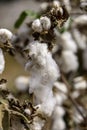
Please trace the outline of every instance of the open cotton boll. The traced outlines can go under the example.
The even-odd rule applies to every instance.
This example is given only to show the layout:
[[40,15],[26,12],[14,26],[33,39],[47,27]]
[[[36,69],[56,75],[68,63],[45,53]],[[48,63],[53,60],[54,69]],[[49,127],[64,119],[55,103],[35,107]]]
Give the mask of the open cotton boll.
[[72,93],[72,97],[74,98],[78,98],[80,96],[80,92],[77,90],[73,92]]
[[32,29],[35,31],[40,33],[41,31],[42,33],[42,27],[41,23],[39,19],[37,19],[33,21],[32,25]]
[[63,43],[61,43],[61,47],[62,46],[64,50],[69,50],[73,52],[77,52],[77,46],[73,38],[72,37],[71,33],[67,32],[66,32],[62,34],[61,37],[63,41]]
[[55,119],[54,119],[53,123],[52,130],[65,130],[66,128],[65,121],[64,123],[63,118],[57,118]]
[[54,85],[54,87],[63,92],[63,93],[67,93],[68,92],[67,88],[65,84],[61,82],[55,82]]
[[5,66],[5,62],[3,53],[0,47],[0,73],[1,75],[4,70]]
[[84,50],[86,47],[86,36],[81,33],[75,28],[74,28],[72,32],[74,38],[79,49],[80,49]]
[[8,29],[1,28],[0,31],[0,42],[2,43],[6,43],[6,41],[11,40],[13,35]]
[[54,120],[55,118],[59,118],[64,116],[65,112],[64,108],[61,106],[57,106],[59,105],[55,106],[55,108],[53,114],[53,116]]
[[54,92],[54,96],[56,101],[56,105],[62,105],[63,103],[67,98],[67,96],[60,92],[56,92],[55,94]]
[[82,25],[87,24],[87,15],[83,14],[85,15],[81,15],[74,19],[73,26]]
[[53,6],[55,7],[59,7],[60,6],[60,2],[56,0],[53,1]]
[[40,20],[42,27],[44,30],[49,30],[51,26],[51,22],[49,18],[46,16],[42,17],[41,16]]
[[52,54],[48,51],[47,46],[45,43],[42,44],[37,41],[34,42],[29,44],[29,55],[31,58],[32,59],[28,61],[25,67],[25,70],[26,68],[29,72],[31,76],[30,75],[30,79],[29,83],[30,87],[32,90],[33,91],[34,89],[39,87],[40,86],[44,86],[45,88],[46,89],[45,85],[46,86],[48,86],[52,88],[53,84],[57,79],[60,75],[58,67],[56,63],[52,57]]
[[47,9],[48,5],[48,3],[47,2],[43,2],[40,6],[41,10],[44,11]]
[[61,60],[61,64],[62,62],[61,66],[62,70],[63,70],[63,72],[67,73],[71,71],[76,71],[77,70],[79,65],[78,66],[78,61],[77,57],[73,52],[69,51],[62,51]]
[[87,87],[87,81],[82,77],[78,77],[74,79],[74,88],[77,90],[82,89],[86,89]]
[[[74,110],[73,114],[74,112],[73,119],[76,123],[81,123],[83,120],[83,118],[75,108],[74,108],[73,112]],[[79,107],[79,108],[81,111],[83,110]]]
[[28,89],[29,85],[29,77],[23,76],[18,76],[20,77],[16,78],[15,83],[16,88],[20,91],[24,92]]
[[45,121],[37,116],[35,117],[34,118],[31,124],[30,125],[30,130],[42,130],[43,127],[45,123]]

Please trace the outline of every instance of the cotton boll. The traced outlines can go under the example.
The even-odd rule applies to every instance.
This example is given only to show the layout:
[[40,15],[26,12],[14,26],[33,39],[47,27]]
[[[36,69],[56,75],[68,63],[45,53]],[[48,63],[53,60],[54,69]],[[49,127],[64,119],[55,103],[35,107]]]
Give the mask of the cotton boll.
[[29,55],[31,58],[32,59],[28,61],[25,67],[28,71],[29,70],[30,75],[31,73],[30,79],[30,83],[29,81],[30,87],[32,90],[33,91],[34,89],[39,87],[40,86],[44,86],[46,88],[45,86],[48,86],[52,88],[53,84],[57,79],[60,75],[59,72],[58,67],[53,58],[52,57],[51,53],[49,52],[48,51],[47,46],[44,42],[44,44],[42,44],[37,41],[34,42],[29,45]]
[[60,6],[60,2],[56,0],[53,1],[53,6],[55,7],[59,7]]
[[1,28],[0,31],[0,42],[2,43],[6,43],[6,41],[11,40],[13,35],[8,29]]
[[65,112],[63,107],[61,106],[57,106],[59,105],[55,106],[55,108],[53,114],[53,115],[54,120],[56,117],[56,119],[64,116]]
[[80,7],[82,10],[87,12],[87,0],[80,0]]
[[77,91],[72,92],[72,97],[74,98],[78,98],[80,96],[80,92],[76,90]]
[[83,121],[83,117],[80,115],[76,109],[74,109],[74,111],[73,120],[77,123],[81,123]]
[[29,77],[23,76],[18,76],[20,77],[16,78],[15,83],[16,88],[20,91],[24,92],[28,89],[29,85]]
[[61,43],[61,47],[62,46],[64,50],[69,50],[73,52],[77,52],[77,46],[74,40],[69,32],[66,32],[62,34],[61,37],[63,41],[63,43]]
[[42,33],[42,27],[41,23],[39,19],[37,19],[33,21],[32,25],[32,29],[35,31],[40,33],[41,31]]
[[49,18],[46,16],[42,17],[41,16],[40,20],[42,27],[44,30],[49,30],[51,26],[51,22]]
[[55,119],[53,123],[52,130],[65,130],[66,126],[62,118],[58,118],[56,119]]
[[82,89],[86,89],[87,87],[87,81],[82,77],[78,77],[74,79],[74,88],[77,90]]
[[87,24],[87,15],[83,14],[85,15],[81,15],[74,19],[73,25],[74,27],[78,25],[82,25]]
[[47,9],[48,5],[48,3],[47,2],[43,2],[40,6],[41,10],[44,11]]
[[65,100],[67,99],[66,95],[64,95],[64,94],[60,92],[56,92],[55,94],[54,92],[54,96],[56,101],[56,105],[62,105]]
[[[63,71],[63,72],[67,73],[71,71],[76,71],[78,68],[78,60],[76,56],[73,52],[69,51],[62,51],[61,60],[61,64],[62,62],[61,67]],[[70,59],[71,59],[71,60],[70,61]]]
[[74,38],[77,44],[78,48],[84,50],[86,47],[86,36],[81,33],[75,28],[74,28],[72,32]]
[[0,47],[0,73],[1,75],[4,70],[5,66],[5,62],[2,50],[1,49]]
[[36,116],[37,117],[34,117],[33,121],[30,125],[30,130],[42,130],[42,128],[44,125],[45,121],[40,118]]
[[67,93],[68,92],[67,88],[65,84],[61,82],[56,82],[54,83],[54,87],[56,87],[56,88],[64,93]]

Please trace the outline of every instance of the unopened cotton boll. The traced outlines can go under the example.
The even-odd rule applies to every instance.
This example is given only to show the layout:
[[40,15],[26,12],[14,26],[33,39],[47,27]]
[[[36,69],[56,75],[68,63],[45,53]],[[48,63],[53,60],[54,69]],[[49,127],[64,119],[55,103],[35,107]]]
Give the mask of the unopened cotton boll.
[[49,30],[51,26],[51,22],[49,18],[46,16],[42,17],[41,16],[40,20],[43,30]]
[[23,76],[18,76],[20,77],[16,78],[15,83],[15,85],[18,90],[23,92],[24,90],[24,92],[28,89],[29,85],[29,77]]
[[69,50],[73,52],[77,52],[77,46],[73,38],[72,37],[71,33],[67,32],[66,32],[62,34],[61,37],[63,41],[63,43],[61,43],[61,47],[62,46],[64,50]]
[[61,59],[62,65],[61,63],[61,67],[63,71],[63,72],[67,73],[71,71],[76,71],[78,68],[78,61],[77,57],[73,52],[69,51],[62,51]]
[[0,29],[0,42],[2,43],[6,43],[6,41],[11,40],[13,35],[8,29],[1,28],[3,29]]
[[5,66],[5,62],[2,50],[1,49],[0,47],[0,73],[1,75],[4,70]]
[[32,29],[35,31],[40,33],[41,31],[42,33],[42,27],[41,23],[39,19],[37,19],[33,21],[32,25]]

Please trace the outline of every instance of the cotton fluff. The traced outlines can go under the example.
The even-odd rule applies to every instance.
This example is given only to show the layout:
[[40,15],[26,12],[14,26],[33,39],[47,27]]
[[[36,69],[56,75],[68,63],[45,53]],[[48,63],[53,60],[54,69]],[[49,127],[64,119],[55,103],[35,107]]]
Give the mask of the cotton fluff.
[[22,92],[27,90],[29,86],[29,77],[25,76],[20,76],[16,78],[15,83],[16,88],[20,91],[22,91]]
[[30,130],[42,130],[42,128],[44,125],[45,121],[40,118],[36,116],[33,120],[33,121],[30,125]]
[[1,49],[0,47],[0,73],[1,75],[4,70],[5,66],[5,62],[2,50]]
[[9,30],[3,28],[1,29],[0,30],[0,41],[1,43],[5,43],[6,41],[11,40],[13,35]]
[[49,18],[46,16],[42,17],[41,16],[40,20],[43,30],[49,30],[51,26],[51,22]]
[[41,23],[39,19],[37,19],[33,21],[32,25],[32,29],[35,31],[40,33],[41,31],[42,33],[42,27]]
[[30,87],[32,90],[33,93],[34,89],[38,88],[45,86],[43,87],[47,86],[45,87],[49,86],[52,89],[53,84],[57,79],[60,75],[58,67],[56,63],[52,57],[52,54],[48,51],[47,46],[48,45],[44,43],[42,44],[37,41],[33,41],[35,42],[29,44],[29,55],[31,59],[31,60],[28,61],[25,67],[28,71],[29,69],[30,75],[31,73],[30,80]]
[[77,57],[73,52],[69,51],[62,51],[61,60],[62,64],[61,62],[61,67],[63,71],[63,72],[67,73],[71,71],[76,71],[78,68],[78,61]]
[[[48,96],[46,96],[46,100],[44,101],[40,104],[39,103],[39,107],[37,113],[40,113],[47,116],[48,117],[50,117],[52,115],[54,108],[56,104],[56,101],[54,97],[53,98],[53,94],[50,95],[50,91]],[[44,96],[44,95],[43,94],[43,96]]]
[[[43,43],[42,44],[37,41],[33,41],[35,42],[29,44],[29,55],[31,60],[28,61],[25,67],[28,71],[29,70],[30,75],[29,88],[29,93],[32,93],[33,92],[36,98],[37,102],[37,104],[41,104],[41,106],[42,112],[44,109],[44,112],[43,113],[49,114],[48,115],[48,116],[50,115],[49,112],[52,113],[53,109],[55,103],[52,91],[52,88],[54,83],[60,75],[59,72],[58,67],[53,58],[52,59],[52,54],[49,52],[47,48],[47,44]],[[52,107],[49,107],[50,106]]]
[[73,52],[77,52],[77,46],[73,38],[72,37],[71,33],[67,32],[66,32],[62,34],[61,37],[63,41],[63,43],[61,43],[61,47],[62,46],[64,50],[69,50]]

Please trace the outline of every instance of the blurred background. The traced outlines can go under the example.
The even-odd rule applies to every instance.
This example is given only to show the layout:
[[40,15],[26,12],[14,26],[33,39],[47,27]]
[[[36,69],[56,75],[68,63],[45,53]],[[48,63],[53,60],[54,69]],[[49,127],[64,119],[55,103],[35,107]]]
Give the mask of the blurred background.
[[[30,10],[37,11],[39,7],[39,3],[31,0],[0,0],[0,28],[6,28],[12,30],[14,33],[14,24],[17,19],[22,11],[27,10],[27,9]],[[6,62],[5,69],[2,75],[0,75],[0,78],[4,78],[7,79],[8,83],[9,84],[7,84],[9,88],[15,90],[12,88],[13,84],[13,83],[16,77],[20,75],[24,75],[28,74],[24,71],[24,69],[14,58],[14,57],[9,56],[7,53],[5,55],[4,53]],[[29,16],[28,19],[26,20],[29,20]]]

